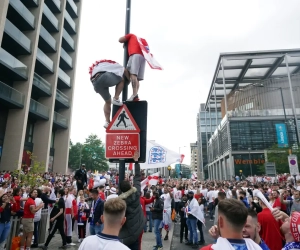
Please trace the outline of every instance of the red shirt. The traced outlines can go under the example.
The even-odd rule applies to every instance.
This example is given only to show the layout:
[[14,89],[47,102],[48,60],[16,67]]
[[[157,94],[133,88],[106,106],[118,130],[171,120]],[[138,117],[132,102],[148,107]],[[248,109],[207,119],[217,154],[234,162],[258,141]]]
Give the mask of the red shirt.
[[24,206],[24,213],[23,218],[34,218],[34,212],[33,214],[30,210],[30,206],[32,206],[36,207],[35,201],[30,197],[26,202]]
[[277,222],[268,208],[263,208],[262,212],[258,213],[258,222],[260,223],[261,227],[260,233],[259,233],[261,237],[265,242],[269,248],[269,249],[276,250],[281,250],[282,248],[282,243],[283,237],[281,234],[280,230],[281,222]]
[[12,210],[15,212],[19,211],[21,209],[20,204],[20,202],[21,196],[17,195],[19,196],[14,196],[15,204],[14,202]]
[[[130,56],[134,54],[139,54],[143,55],[143,54],[140,47],[139,43],[136,36],[133,34],[127,34],[125,37],[128,42],[128,52],[129,56]],[[148,44],[145,42],[142,43],[147,46]]]
[[275,201],[273,205],[273,208],[280,207],[281,210],[286,212],[287,208],[285,204],[283,203],[281,203],[279,196]]
[[99,193],[99,197],[104,201],[106,200],[104,192],[100,191]]

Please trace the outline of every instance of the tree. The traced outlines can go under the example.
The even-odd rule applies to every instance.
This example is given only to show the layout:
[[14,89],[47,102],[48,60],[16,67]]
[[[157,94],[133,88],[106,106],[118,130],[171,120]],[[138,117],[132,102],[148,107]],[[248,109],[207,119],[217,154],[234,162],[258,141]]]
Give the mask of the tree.
[[78,143],[74,145],[71,141],[70,145],[69,158],[69,167],[74,170],[78,168],[81,164],[85,164],[87,169],[92,171],[96,170],[100,171],[104,171],[108,170],[108,167],[107,160],[105,157],[105,151],[104,146],[101,140],[94,134],[90,134],[92,135],[89,135],[84,144]]
[[[13,173],[14,177],[15,176],[20,180],[20,184],[32,187],[38,187],[48,182],[43,179],[43,178],[38,175],[44,173],[46,168],[44,162],[39,162],[36,156],[34,156],[30,151],[26,151],[31,161],[30,169],[29,167],[27,172],[26,170],[26,174],[19,169],[15,170]],[[21,167],[26,167],[24,166],[23,166]]]
[[[290,150],[292,150],[288,147],[283,147],[285,148],[280,147],[276,144],[271,147],[271,148],[267,150],[267,158],[268,162],[275,162],[276,168],[276,172],[279,173],[289,173],[289,169],[288,156],[290,154]],[[293,150],[292,154],[295,155],[297,155],[298,159],[300,158],[300,151],[298,150]]]

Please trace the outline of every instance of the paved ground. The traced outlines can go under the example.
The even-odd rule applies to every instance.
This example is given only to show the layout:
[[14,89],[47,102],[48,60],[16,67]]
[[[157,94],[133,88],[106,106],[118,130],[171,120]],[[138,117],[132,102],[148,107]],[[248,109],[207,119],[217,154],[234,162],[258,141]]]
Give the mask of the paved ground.
[[[169,234],[169,240],[165,241],[163,241],[163,246],[164,250],[190,250],[191,248],[190,246],[186,246],[184,243],[180,243],[179,232],[180,234],[180,222],[178,223],[174,223],[174,224]],[[148,232],[143,234],[142,246],[142,250],[152,250],[154,245],[155,245],[155,237],[154,233],[152,233]],[[55,236],[50,243],[48,249],[52,250],[57,249],[58,249],[58,247],[62,245],[62,243],[61,238],[59,234],[55,234]],[[211,226],[212,226],[212,222],[209,222],[207,218],[206,227],[203,228],[203,229],[206,245],[213,243],[213,239],[209,236],[208,231]],[[71,246],[67,249],[72,250],[77,250],[79,247],[80,243],[77,242],[77,237],[75,233],[73,233],[73,242],[77,244],[75,246]],[[165,232],[164,231],[163,234],[163,238],[165,234]]]
[[[172,242],[171,246],[171,250],[189,250],[193,249],[189,246],[186,246],[185,243],[180,243],[180,223],[176,223],[175,225]],[[206,245],[212,244],[213,242],[213,240],[209,234],[208,231],[214,223],[210,222],[208,218],[206,216],[206,227],[203,227],[204,238],[205,240],[205,245],[198,247],[200,248]],[[199,238],[199,233],[198,236]]]

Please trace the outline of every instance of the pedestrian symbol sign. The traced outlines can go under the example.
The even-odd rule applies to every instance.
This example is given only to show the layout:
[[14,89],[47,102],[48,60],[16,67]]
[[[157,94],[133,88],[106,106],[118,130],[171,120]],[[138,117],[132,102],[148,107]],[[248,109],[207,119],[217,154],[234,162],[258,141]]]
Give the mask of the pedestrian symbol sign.
[[130,133],[138,133],[141,131],[140,130],[131,114],[128,109],[126,105],[124,105],[120,107],[118,111],[113,118],[106,130],[107,133],[119,133],[123,132]]

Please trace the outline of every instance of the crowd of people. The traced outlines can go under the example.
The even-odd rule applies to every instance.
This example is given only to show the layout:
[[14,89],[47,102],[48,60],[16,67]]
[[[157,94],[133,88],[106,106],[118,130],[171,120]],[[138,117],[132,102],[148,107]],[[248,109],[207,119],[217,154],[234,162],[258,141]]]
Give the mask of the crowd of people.
[[[96,185],[91,186],[91,181],[94,176],[90,171],[86,171],[84,163],[73,175],[56,175],[49,173],[36,175],[37,183],[34,187],[21,182],[19,176],[8,172],[0,173],[1,186],[0,191],[0,250],[5,249],[6,240],[11,229],[10,224],[11,216],[17,216],[21,218],[22,227],[21,250],[39,247],[38,235],[42,209],[48,209],[50,223],[46,241],[42,248],[47,249],[54,235],[58,230],[61,236],[62,244],[60,248],[64,249],[78,241],[80,250],[101,249],[123,249],[140,250],[144,232],[153,232],[154,250],[163,250],[163,242],[169,240],[169,232],[175,221],[180,224],[180,243],[190,246],[194,249],[225,249],[245,250],[264,249],[277,250],[300,249],[300,178],[292,178],[288,175],[282,175],[272,181],[250,177],[243,180],[211,181],[213,180],[199,181],[195,179],[187,179],[157,178],[155,183],[149,181],[143,189],[141,183],[145,178],[154,179],[148,177],[141,171],[138,162],[138,152],[133,157],[135,162],[134,169],[134,174],[119,182],[117,171],[109,171],[101,173],[101,181]],[[211,237],[215,239],[215,244],[206,246],[203,230],[208,230]],[[213,225],[210,229],[203,227],[207,218]],[[73,237],[75,231],[78,239]]]

